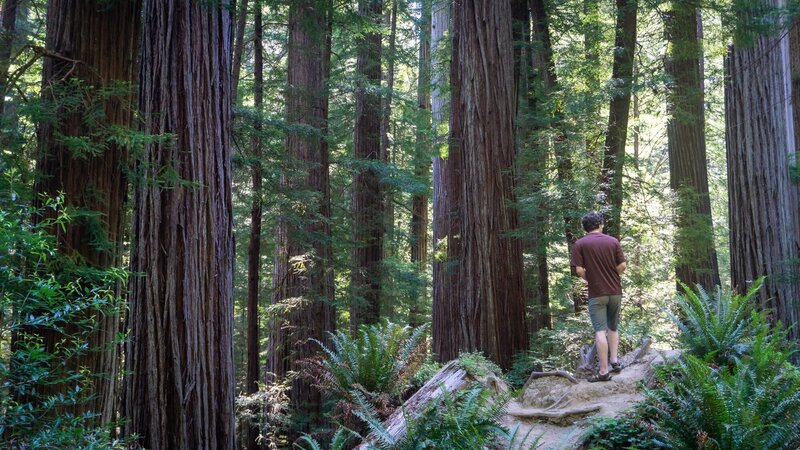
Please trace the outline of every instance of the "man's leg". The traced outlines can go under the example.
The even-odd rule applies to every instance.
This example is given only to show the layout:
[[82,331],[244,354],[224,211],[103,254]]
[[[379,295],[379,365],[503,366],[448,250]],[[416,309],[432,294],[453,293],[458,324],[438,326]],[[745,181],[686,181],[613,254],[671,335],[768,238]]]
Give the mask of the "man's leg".
[[612,363],[618,363],[618,352],[619,336],[619,332],[616,330],[613,331],[609,329],[608,332],[608,343],[610,356],[608,360]]
[[596,331],[596,345],[599,362],[599,374],[604,375],[608,373],[609,349],[609,343],[608,343],[605,330],[601,331]]

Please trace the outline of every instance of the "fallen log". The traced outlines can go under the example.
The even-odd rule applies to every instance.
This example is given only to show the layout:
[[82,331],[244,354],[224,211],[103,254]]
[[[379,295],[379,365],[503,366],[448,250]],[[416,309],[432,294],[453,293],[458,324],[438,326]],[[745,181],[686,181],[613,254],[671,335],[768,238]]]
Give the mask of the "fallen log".
[[558,421],[570,416],[581,415],[585,415],[599,411],[601,409],[601,405],[586,405],[567,409],[559,409],[555,410],[534,408],[518,409],[509,409],[507,413],[512,416],[520,418],[554,420]]
[[[476,381],[481,382],[494,391],[507,389],[499,378],[490,372],[486,379],[476,379],[455,361],[450,361],[428,381],[399,408],[386,419],[384,426],[389,436],[396,441],[401,439],[406,431],[406,417],[413,418],[418,417],[426,405],[446,392],[451,393],[470,387]],[[370,448],[370,444],[375,445],[378,438],[371,432],[356,449],[362,450]]]
[[526,387],[531,381],[536,379],[548,376],[559,376],[567,379],[574,384],[579,384],[578,380],[570,373],[566,371],[562,370],[555,370],[557,371],[536,372],[538,371],[531,372],[529,377],[525,384]]

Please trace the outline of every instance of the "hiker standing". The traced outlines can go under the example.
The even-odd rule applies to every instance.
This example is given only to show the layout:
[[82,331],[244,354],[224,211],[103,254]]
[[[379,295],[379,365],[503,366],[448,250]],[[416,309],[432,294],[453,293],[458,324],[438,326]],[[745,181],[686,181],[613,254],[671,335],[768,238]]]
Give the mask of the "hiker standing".
[[[582,217],[582,225],[587,234],[575,243],[572,250],[570,264],[576,268],[577,274],[588,282],[588,310],[595,333],[597,352],[600,364],[599,373],[589,378],[589,382],[606,381],[611,380],[611,373],[619,373],[622,369],[618,359],[619,334],[617,330],[622,296],[621,275],[626,267],[625,258],[619,242],[616,238],[602,233],[604,226],[603,215],[597,212],[589,212]],[[609,372],[609,361],[612,368]]]

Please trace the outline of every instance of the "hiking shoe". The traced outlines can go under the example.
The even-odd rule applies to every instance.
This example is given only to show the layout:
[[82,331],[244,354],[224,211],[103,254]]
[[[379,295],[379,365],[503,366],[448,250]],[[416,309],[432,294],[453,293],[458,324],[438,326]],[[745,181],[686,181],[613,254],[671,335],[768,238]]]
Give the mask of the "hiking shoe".
[[605,374],[596,374],[586,380],[589,382],[603,382],[610,381],[612,378],[611,373],[607,373]]
[[612,369],[608,372],[611,373],[617,374],[622,371],[623,367],[620,362],[615,362],[610,364]]

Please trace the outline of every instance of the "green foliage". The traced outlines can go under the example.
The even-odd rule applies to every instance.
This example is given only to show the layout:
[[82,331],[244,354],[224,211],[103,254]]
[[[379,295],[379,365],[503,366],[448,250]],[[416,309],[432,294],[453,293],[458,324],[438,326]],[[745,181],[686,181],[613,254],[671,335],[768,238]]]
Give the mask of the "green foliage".
[[685,293],[676,297],[677,314],[667,313],[683,333],[679,337],[680,344],[692,355],[711,360],[718,364],[730,365],[747,352],[751,340],[758,331],[761,325],[753,300],[754,295],[762,285],[763,279],[758,279],[746,294],[740,295],[718,288],[712,297],[700,285],[695,292],[684,285]]
[[778,368],[760,373],[756,368],[744,361],[733,372],[727,368],[716,369],[708,366],[704,361],[688,354],[685,360],[678,362],[671,379],[662,379],[665,384],[663,388],[647,391],[644,410],[655,417],[656,444],[661,447],[679,449],[794,449],[800,447],[800,417],[797,413],[800,408],[800,377],[796,368]]
[[[415,450],[422,449],[458,449],[469,450],[503,448],[521,448],[528,436],[519,436],[517,428],[510,430],[499,424],[499,419],[504,413],[505,399],[493,398],[491,391],[477,384],[469,389],[453,393],[445,391],[441,395],[434,399],[416,416],[406,415],[406,433],[399,439],[393,438],[377,416],[377,412],[362,396],[358,397],[361,409],[356,413],[368,426],[371,442],[367,448],[376,449]],[[320,449],[321,445],[307,435],[303,440],[304,444],[296,447],[306,450]],[[341,443],[349,434],[364,439],[360,434],[341,428],[334,437],[334,442]],[[527,448],[537,448],[537,439]],[[332,445],[329,447],[334,450],[345,447]]]
[[246,430],[251,426],[257,428],[259,433],[259,442],[271,449],[280,447],[286,444],[283,439],[290,426],[289,406],[290,400],[287,394],[290,388],[289,382],[280,383],[274,382],[260,387],[258,391],[252,394],[239,394],[235,401],[237,429]]
[[[96,315],[119,315],[122,305],[117,295],[119,285],[126,281],[127,273],[117,269],[101,270],[82,267],[59,253],[49,230],[64,228],[71,219],[64,210],[62,199],[45,200],[43,210],[33,211],[15,202],[13,195],[11,202],[3,200],[0,212],[0,327],[0,448],[124,448],[125,442],[111,438],[113,426],[97,427],[95,411],[77,415],[69,412],[70,407],[83,404],[94,397],[92,380],[107,375],[90,373],[73,362],[79,356],[108,349],[91,347],[87,344],[88,337],[97,330]],[[119,345],[123,335],[119,335],[110,345]],[[32,215],[42,217],[38,223],[31,222]],[[4,186],[15,184],[6,179]],[[13,172],[7,172],[6,177],[13,176]]]
[[381,408],[381,416],[385,417],[399,404],[402,396],[409,386],[412,378],[425,359],[426,346],[425,335],[425,327],[411,328],[387,322],[379,325],[362,325],[355,338],[340,330],[330,334],[330,345],[317,341],[325,354],[321,361],[309,361],[306,365],[306,376],[311,377],[322,392],[339,402],[339,412],[333,415],[349,416],[361,396],[368,399],[371,404]]
[[652,448],[654,436],[652,432],[652,426],[636,415],[627,415],[621,417],[607,418],[598,416],[591,419],[591,427],[583,438],[583,448],[588,450],[617,449],[645,450]]

